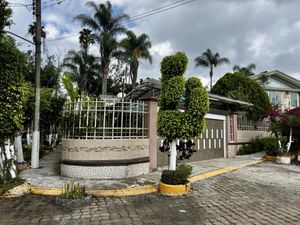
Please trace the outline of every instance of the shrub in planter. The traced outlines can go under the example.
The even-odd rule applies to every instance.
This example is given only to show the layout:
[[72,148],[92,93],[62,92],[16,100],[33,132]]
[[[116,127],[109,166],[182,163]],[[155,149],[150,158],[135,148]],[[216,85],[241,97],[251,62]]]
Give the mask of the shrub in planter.
[[188,177],[191,175],[192,167],[188,165],[181,165],[176,168],[176,170],[165,170],[162,172],[161,181],[159,185],[159,189],[160,193],[167,195],[181,195],[186,193],[190,191],[191,187],[191,183],[188,181]]
[[162,182],[166,184],[175,185],[181,184],[185,184],[189,182],[188,179],[188,178],[191,174],[192,170],[192,167],[188,165],[181,165],[177,167],[176,170],[165,170],[162,172],[161,181]]

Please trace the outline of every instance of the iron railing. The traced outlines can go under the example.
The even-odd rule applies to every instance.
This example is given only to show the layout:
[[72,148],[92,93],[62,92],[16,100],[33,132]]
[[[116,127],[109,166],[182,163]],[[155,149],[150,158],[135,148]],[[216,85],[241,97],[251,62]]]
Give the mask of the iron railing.
[[145,126],[145,117],[148,112],[148,105],[143,102],[136,101],[112,100],[102,100],[86,98],[73,102],[67,102],[64,107],[63,137],[69,139],[141,139],[146,138],[148,129]]

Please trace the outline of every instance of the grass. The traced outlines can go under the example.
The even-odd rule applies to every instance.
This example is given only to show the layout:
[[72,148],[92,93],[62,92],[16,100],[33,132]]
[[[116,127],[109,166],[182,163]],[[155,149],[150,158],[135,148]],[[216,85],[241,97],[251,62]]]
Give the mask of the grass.
[[62,199],[83,199],[88,196],[87,195],[85,191],[85,187],[80,185],[81,184],[76,183],[72,181],[73,182],[68,183],[64,185],[62,194],[59,197]]
[[24,180],[18,177],[14,178],[13,178],[5,182],[2,180],[0,180],[0,195],[3,195],[4,194],[9,190],[24,183]]

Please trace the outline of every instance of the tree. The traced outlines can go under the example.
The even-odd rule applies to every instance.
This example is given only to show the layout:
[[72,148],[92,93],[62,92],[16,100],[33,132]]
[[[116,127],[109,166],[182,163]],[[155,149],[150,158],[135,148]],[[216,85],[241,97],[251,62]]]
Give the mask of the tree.
[[248,64],[246,67],[242,67],[238,65],[235,65],[233,68],[233,72],[239,72],[247,76],[251,76],[254,75],[253,69],[254,70],[256,69],[256,65],[253,63]]
[[[28,33],[32,36],[34,42],[36,42],[36,22],[33,22],[33,24],[30,24],[28,29]],[[41,26],[41,36],[44,40],[46,37],[46,33],[44,29],[45,29],[44,26]]]
[[262,118],[270,106],[270,104],[268,96],[261,85],[256,81],[243,74],[239,72],[233,73],[227,73],[221,78],[217,82],[212,88],[211,93],[216,94],[223,96],[232,98],[238,100],[246,101],[254,105],[248,109],[248,118],[256,121]]
[[80,34],[79,39],[79,43],[80,43],[82,48],[87,52],[88,52],[88,47],[89,49],[90,44],[94,44],[95,42],[95,40],[91,32],[92,32],[91,30],[87,29],[84,28],[83,30],[79,32]]
[[10,3],[5,0],[0,0],[0,36],[2,36],[5,27],[10,27],[13,23],[13,21],[9,18],[11,18],[12,12],[11,8],[8,7]]
[[77,100],[79,96],[78,87],[74,88],[74,87],[69,74],[67,73],[65,73],[62,79],[62,82],[65,89],[66,89],[71,100],[73,102]]
[[151,44],[149,36],[144,33],[139,36],[137,36],[131,31],[127,31],[126,33],[127,37],[122,40],[121,39],[120,45],[122,53],[123,51],[123,56],[125,60],[128,64],[130,68],[130,74],[133,87],[134,88],[136,84],[138,75],[138,70],[139,64],[140,59],[148,60],[151,65],[152,61],[152,58],[149,49],[151,48]]
[[[190,78],[186,83],[183,76],[186,69],[188,61],[187,57],[183,52],[179,52],[174,55],[164,57],[161,63],[162,85],[159,100],[159,105],[160,109],[158,114],[157,131],[160,137],[165,137],[167,141],[171,143],[171,152],[169,164],[170,170],[175,170],[176,166],[176,139],[187,139],[195,137],[201,134],[205,126],[205,115],[208,111],[209,107],[209,102],[206,90],[203,88],[200,80],[196,78]],[[187,100],[185,112],[179,111],[179,101],[184,94]]]
[[92,1],[90,1],[85,4],[92,10],[92,16],[84,14],[77,15],[74,19],[80,21],[82,25],[86,26],[90,28],[94,31],[93,35],[98,43],[100,47],[100,72],[102,80],[102,94],[107,94],[107,80],[112,59],[115,55],[118,45],[117,38],[116,40],[117,35],[127,32],[123,24],[123,21],[129,19],[128,15],[124,14],[114,15],[111,3],[108,1],[104,3],[98,4]]
[[64,60],[63,65],[63,66],[67,68],[70,75],[71,80],[77,83],[78,89],[79,87],[79,92],[88,95],[92,94],[93,87],[91,86],[95,85],[95,79],[98,75],[98,68],[99,68],[96,57],[87,53],[85,50],[81,49],[81,50],[77,52],[73,50],[70,50],[67,54]]
[[213,69],[216,67],[225,63],[228,64],[230,64],[230,60],[228,58],[224,57],[220,57],[219,53],[214,53],[209,49],[207,49],[206,52],[203,52],[202,55],[195,58],[195,67],[205,67],[210,69],[209,75],[210,77],[210,90],[212,89],[212,85]]
[[[41,74],[40,79],[41,87],[52,88],[56,89],[57,91],[59,88],[59,82],[61,71],[61,70],[60,66],[55,65],[55,61],[56,62],[55,56],[48,56],[44,62],[42,63],[41,70]],[[25,80],[31,82],[33,85],[35,82],[35,65],[34,56],[31,51],[28,51],[27,54],[27,59],[28,57],[26,69],[27,67],[27,70],[25,76]]]

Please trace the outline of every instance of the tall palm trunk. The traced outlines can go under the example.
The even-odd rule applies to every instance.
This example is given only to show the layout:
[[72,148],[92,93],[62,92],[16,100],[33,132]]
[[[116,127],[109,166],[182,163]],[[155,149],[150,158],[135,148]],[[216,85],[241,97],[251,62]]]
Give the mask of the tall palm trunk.
[[210,67],[210,73],[209,71],[210,79],[210,91],[212,88],[212,81],[213,73],[213,69],[214,68]]
[[132,82],[133,88],[135,88],[137,81],[138,72],[139,62],[137,62],[134,69],[133,68],[132,75]]
[[108,66],[106,62],[104,62],[106,61],[101,59],[101,64],[104,66],[100,66],[101,75],[102,81],[102,94],[105,95],[107,94],[107,82],[108,70]]

